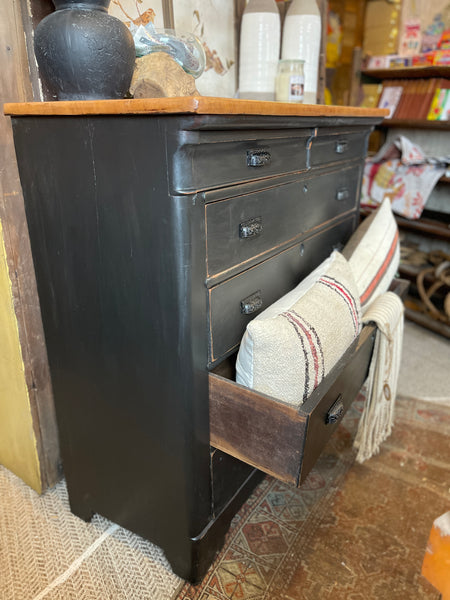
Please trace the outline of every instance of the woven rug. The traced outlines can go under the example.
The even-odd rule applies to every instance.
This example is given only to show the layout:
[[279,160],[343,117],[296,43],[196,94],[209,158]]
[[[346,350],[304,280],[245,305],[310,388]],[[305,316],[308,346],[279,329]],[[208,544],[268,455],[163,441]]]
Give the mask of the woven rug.
[[161,550],[152,544],[98,516],[90,523],[85,523],[70,513],[64,481],[40,497],[7,470],[0,467],[0,600],[251,600],[410,600],[414,599],[437,600],[439,594],[419,573],[430,529],[435,518],[450,509],[450,407],[401,398],[397,405],[395,430],[379,454],[362,465],[355,464],[352,441],[362,404],[361,400],[354,403],[308,478],[299,490],[266,477],[235,517],[224,547],[201,584],[195,587],[186,584],[173,574]]
[[87,523],[70,513],[66,488],[64,480],[40,497],[19,479],[4,468],[0,466],[0,600],[171,600],[184,582],[173,574],[161,550],[143,539],[97,515],[93,519],[91,523]]
[[397,401],[394,432],[383,445],[381,453],[360,466],[356,463],[352,443],[363,402],[361,396],[353,405],[302,487],[298,490],[268,477],[261,483],[234,519],[224,547],[201,584],[194,586],[185,584],[177,600],[411,600],[416,599],[437,600],[440,595],[420,574],[425,548],[434,519],[450,509],[450,407],[404,398]]

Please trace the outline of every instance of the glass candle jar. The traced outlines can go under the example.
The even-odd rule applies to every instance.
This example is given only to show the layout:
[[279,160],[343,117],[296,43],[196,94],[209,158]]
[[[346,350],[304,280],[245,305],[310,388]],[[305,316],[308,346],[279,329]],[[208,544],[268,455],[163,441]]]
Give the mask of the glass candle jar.
[[302,103],[304,95],[304,60],[296,59],[286,59],[278,61],[278,64],[276,80],[276,101]]

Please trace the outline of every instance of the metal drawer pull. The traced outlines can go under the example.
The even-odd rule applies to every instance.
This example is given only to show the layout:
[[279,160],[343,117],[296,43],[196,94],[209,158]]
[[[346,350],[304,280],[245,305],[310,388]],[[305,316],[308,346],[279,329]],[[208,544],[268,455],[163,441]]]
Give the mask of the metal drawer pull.
[[345,140],[341,140],[336,142],[336,146],[335,149],[336,153],[342,154],[343,153],[347,150],[348,146],[348,142]]
[[261,295],[261,290],[258,290],[244,299],[240,301],[241,309],[241,313],[248,315],[254,313],[262,307],[263,303]]
[[255,237],[261,234],[263,229],[262,222],[262,217],[255,217],[239,224],[239,238],[250,238]]
[[326,424],[334,424],[338,422],[342,417],[344,413],[344,405],[342,401],[342,394],[340,394],[336,400],[329,410],[326,416],[325,420]]
[[349,198],[350,194],[348,189],[346,188],[340,188],[336,193],[336,200],[339,201],[346,200]]
[[247,150],[247,166],[252,167],[261,167],[270,164],[271,160],[271,155],[269,151],[265,150],[256,150]]

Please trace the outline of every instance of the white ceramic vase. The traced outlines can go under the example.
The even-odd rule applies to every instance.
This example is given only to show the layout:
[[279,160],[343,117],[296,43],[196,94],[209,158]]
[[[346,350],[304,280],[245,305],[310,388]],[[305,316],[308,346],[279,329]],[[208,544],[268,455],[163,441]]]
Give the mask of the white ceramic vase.
[[282,59],[301,59],[305,61],[304,68],[305,83],[304,90],[304,103],[317,104],[317,90],[318,72],[321,38],[321,15],[315,0],[293,0],[286,14],[284,24],[282,44]]
[[280,37],[281,33],[280,16],[275,0],[249,0],[242,17],[240,39],[239,74],[239,98],[262,100],[275,100],[275,81],[280,49]]

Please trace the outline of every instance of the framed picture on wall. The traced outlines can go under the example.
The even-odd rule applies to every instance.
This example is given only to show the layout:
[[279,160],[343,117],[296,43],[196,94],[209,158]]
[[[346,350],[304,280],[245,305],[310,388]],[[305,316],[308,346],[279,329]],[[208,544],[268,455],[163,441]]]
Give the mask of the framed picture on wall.
[[155,28],[163,28],[168,26],[166,23],[164,5],[163,7],[164,0],[112,0],[108,12],[128,25],[132,23],[137,26],[141,25],[145,25],[150,22],[154,24]]
[[173,28],[180,31],[194,33],[201,41],[204,47],[206,55],[206,67],[204,72],[196,81],[196,86],[201,95],[207,96],[232,97],[236,94],[237,79],[236,65],[237,59],[236,54],[235,3],[231,0],[163,0],[170,2],[167,13],[171,15]]

